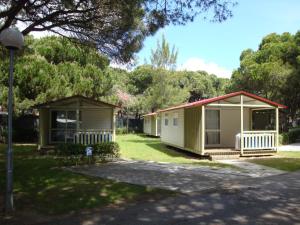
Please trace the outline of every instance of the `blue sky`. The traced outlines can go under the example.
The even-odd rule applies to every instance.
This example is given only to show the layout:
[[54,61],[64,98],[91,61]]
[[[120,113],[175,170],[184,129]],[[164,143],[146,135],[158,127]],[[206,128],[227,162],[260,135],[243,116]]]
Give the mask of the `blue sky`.
[[178,61],[178,69],[184,69],[195,70],[200,69],[215,73],[219,76],[226,77],[230,77],[231,71],[239,66],[239,57],[242,50],[249,48],[256,49],[264,36],[273,32],[279,33],[288,32],[294,33],[300,30],[300,0],[238,0],[238,5],[233,8],[234,17],[222,23],[212,23],[199,17],[195,21],[184,26],[169,26],[159,31],[153,36],[146,39],[143,49],[137,54],[140,64],[144,63],[144,58],[149,59],[151,50],[156,48],[157,41],[164,34],[169,43],[176,46],[179,50]]

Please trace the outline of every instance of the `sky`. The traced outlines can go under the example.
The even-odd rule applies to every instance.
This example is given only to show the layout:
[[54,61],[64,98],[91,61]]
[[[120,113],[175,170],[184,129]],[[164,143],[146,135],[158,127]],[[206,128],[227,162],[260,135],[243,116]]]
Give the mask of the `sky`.
[[[236,0],[239,4],[232,9],[233,17],[222,23],[214,23],[203,19],[203,15],[198,16],[195,21],[189,23],[184,26],[176,26],[170,25],[160,30],[153,36],[147,38],[144,42],[144,46],[141,51],[137,53],[138,65],[143,64],[145,59],[149,61],[151,50],[156,48],[158,40],[161,40],[163,33],[172,47],[174,45],[178,49],[177,70],[203,70],[215,74],[220,77],[230,78],[233,70],[239,68],[239,57],[242,51],[249,48],[256,50],[263,37],[274,32],[280,34],[284,32],[296,33],[300,28],[300,0]],[[34,32],[33,35],[39,37],[52,34],[45,32]],[[111,66],[128,69],[127,65],[118,65],[111,62]]]
[[137,55],[139,64],[143,64],[145,59],[149,61],[151,50],[156,48],[157,40],[160,40],[163,33],[171,46],[175,45],[178,49],[177,70],[204,70],[209,73],[213,73],[220,77],[225,77],[230,78],[232,71],[239,67],[239,57],[242,51],[249,48],[256,50],[263,37],[274,32],[280,34],[284,32],[296,33],[300,28],[300,0],[237,0],[238,5],[233,8],[233,17],[222,23],[213,23],[207,20],[203,20],[200,15],[195,21],[184,26],[168,26],[160,30],[153,36],[149,37],[145,40],[143,49]]

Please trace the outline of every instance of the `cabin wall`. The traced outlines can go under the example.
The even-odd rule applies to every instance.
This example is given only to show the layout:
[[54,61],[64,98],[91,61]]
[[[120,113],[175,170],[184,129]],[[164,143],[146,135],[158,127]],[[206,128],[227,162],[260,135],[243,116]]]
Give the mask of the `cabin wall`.
[[[177,109],[179,110],[175,110],[164,112],[162,112],[161,121],[161,141],[165,143],[176,147],[183,148],[184,148],[184,109]],[[174,118],[178,118],[175,121],[177,120],[177,125],[174,125]]]
[[184,148],[195,153],[200,153],[201,143],[201,107],[197,107],[193,108],[188,108],[184,110]]
[[42,147],[48,144],[49,144],[49,134],[50,116],[49,109],[44,108],[39,110],[39,147]]
[[81,114],[82,120],[81,129],[112,129],[112,121],[113,121],[111,109],[109,108],[104,108],[97,110],[81,109]]
[[[220,138],[220,143],[221,147],[234,147],[235,145],[235,135],[239,133],[240,133],[240,125],[241,127],[240,120],[240,108],[225,108],[225,107],[220,110],[220,131],[221,129]],[[246,131],[250,129],[250,109],[248,108],[244,108],[244,130]]]
[[151,135],[156,136],[157,136],[157,131],[156,130],[157,126],[156,121],[156,116],[151,116]]
[[144,123],[143,132],[148,135],[151,135],[151,117],[147,116],[145,117],[144,118]]

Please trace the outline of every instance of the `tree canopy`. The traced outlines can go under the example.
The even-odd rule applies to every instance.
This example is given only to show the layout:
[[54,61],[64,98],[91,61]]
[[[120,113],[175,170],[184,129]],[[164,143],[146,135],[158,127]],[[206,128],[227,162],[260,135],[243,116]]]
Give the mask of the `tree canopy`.
[[160,68],[165,69],[174,70],[176,65],[178,53],[178,50],[173,45],[172,50],[170,49],[169,44],[166,40],[164,35],[163,34],[161,42],[159,41],[157,41],[157,47],[154,51],[152,48],[151,52],[150,61],[151,61],[151,65],[156,68]]
[[[25,112],[35,104],[63,97],[79,94],[101,100],[104,100],[122,106],[127,112],[131,112],[138,115],[147,112],[188,101],[192,101],[213,96],[217,94],[223,94],[228,81],[200,71],[196,72],[170,70],[162,68],[156,68],[151,65],[142,65],[137,67],[132,71],[128,71],[109,67],[109,62],[108,58],[102,55],[95,49],[91,47],[79,45],[65,38],[56,36],[52,36],[36,39],[31,36],[26,36],[26,46],[21,53],[22,57],[16,57],[14,86],[15,112],[20,113]],[[0,52],[5,60],[0,61],[0,105],[5,107],[7,103],[8,71],[8,52],[3,47]]]
[[190,21],[193,21],[198,14],[209,15],[213,21],[221,22],[232,16],[232,7],[236,4],[231,0],[191,0],[187,1],[175,0],[34,0],[0,0],[0,32],[4,29],[16,24],[23,24],[22,34],[26,35],[33,31],[49,31],[95,47],[102,53],[110,57],[123,61],[129,61],[132,57],[133,53],[137,52],[142,47],[143,41],[146,37],[155,33],[158,29],[170,24],[185,24]]
[[289,113],[293,118],[300,107],[300,96],[299,92],[300,82],[300,32],[298,32],[294,35],[288,33],[278,34],[272,33],[263,38],[262,42],[261,42],[257,51],[249,49],[242,52],[240,58],[240,67],[233,72],[230,88],[227,91],[238,90],[246,90],[270,99],[281,102],[288,106]]

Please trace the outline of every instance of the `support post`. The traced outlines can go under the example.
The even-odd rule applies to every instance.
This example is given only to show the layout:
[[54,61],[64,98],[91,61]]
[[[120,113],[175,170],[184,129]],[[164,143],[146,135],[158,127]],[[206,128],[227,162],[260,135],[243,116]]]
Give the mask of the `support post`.
[[8,147],[7,151],[6,174],[6,201],[5,208],[6,212],[10,212],[14,210],[13,201],[13,159],[12,138],[12,127],[13,107],[13,67],[14,53],[14,49],[11,48],[9,51],[10,51],[10,61],[9,76],[9,80],[8,101]]
[[203,104],[201,107],[201,143],[200,154],[203,155],[205,154],[205,107]]
[[244,146],[244,120],[243,105],[243,95],[241,95],[240,98],[240,106],[241,104],[240,111],[240,126],[241,124],[240,131],[240,152],[241,156],[243,156]]
[[116,140],[116,120],[115,111],[113,107],[112,112],[112,133],[113,137],[112,135],[112,141],[115,142]]
[[153,116],[155,117],[155,136],[158,136],[158,122],[157,115]]
[[279,141],[279,109],[280,108],[276,107],[275,111],[275,115],[276,119],[275,117],[276,123],[275,121],[276,125],[275,123],[276,129],[276,144],[275,142],[276,148],[276,152],[278,151]]
[[[79,139],[78,133],[80,130],[80,101],[78,98],[77,102],[76,113],[76,138],[77,142],[81,143],[80,142],[78,139]],[[74,144],[75,142],[75,136],[74,138]]]

